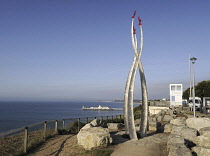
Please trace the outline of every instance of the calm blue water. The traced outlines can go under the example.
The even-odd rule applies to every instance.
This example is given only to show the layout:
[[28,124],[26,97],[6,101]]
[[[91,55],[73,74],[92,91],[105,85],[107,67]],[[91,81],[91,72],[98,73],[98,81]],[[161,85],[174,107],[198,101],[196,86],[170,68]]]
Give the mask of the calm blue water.
[[38,122],[50,120],[56,120],[72,118],[85,117],[105,116],[122,114],[124,112],[122,111],[96,111],[82,110],[82,106],[89,107],[98,107],[98,105],[105,106],[107,106],[111,108],[123,108],[123,103],[105,102],[0,102],[0,133],[3,132],[22,127]]

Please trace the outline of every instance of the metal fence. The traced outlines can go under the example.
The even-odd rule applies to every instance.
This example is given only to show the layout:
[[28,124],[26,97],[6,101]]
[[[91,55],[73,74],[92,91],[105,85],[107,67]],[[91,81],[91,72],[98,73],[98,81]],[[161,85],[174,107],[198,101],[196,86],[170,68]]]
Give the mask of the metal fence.
[[[24,127],[16,129],[6,132],[0,133],[0,155],[5,155],[10,156],[26,154],[28,150],[38,146],[38,145],[42,143],[48,138],[59,133],[60,130],[68,130],[69,133],[78,133],[82,126],[90,122],[95,119],[100,119],[101,123],[122,122],[124,121],[123,116],[124,115],[113,115],[111,116],[105,116],[89,117],[77,118],[73,118],[58,120],[54,120],[41,122],[30,125],[26,127]],[[71,124],[76,124],[76,129],[71,131],[70,126]]]

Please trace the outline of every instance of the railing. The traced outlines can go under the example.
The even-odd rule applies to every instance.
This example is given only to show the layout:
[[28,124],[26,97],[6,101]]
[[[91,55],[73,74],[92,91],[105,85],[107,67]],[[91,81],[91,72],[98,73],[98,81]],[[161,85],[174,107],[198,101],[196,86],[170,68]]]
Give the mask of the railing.
[[[36,147],[48,138],[59,133],[59,130],[69,130],[70,133],[74,133],[75,134],[79,132],[83,125],[95,119],[97,119],[101,120],[101,123],[116,122],[124,122],[123,115],[113,115],[111,116],[104,116],[90,117],[74,118],[58,120],[54,120],[41,122],[30,125],[29,126],[16,129],[6,132],[0,133],[0,155],[20,155],[25,154],[27,153],[29,149]],[[77,126],[73,128],[75,129],[69,129],[72,127],[67,127],[72,124],[74,124]]]

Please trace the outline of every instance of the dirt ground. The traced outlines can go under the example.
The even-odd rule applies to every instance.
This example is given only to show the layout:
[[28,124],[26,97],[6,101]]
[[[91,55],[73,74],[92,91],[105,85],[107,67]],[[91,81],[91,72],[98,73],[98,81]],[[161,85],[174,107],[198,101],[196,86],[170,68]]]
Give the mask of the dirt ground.
[[[81,146],[77,144],[77,139],[76,135],[57,135],[54,137],[49,139],[39,147],[36,149],[31,151],[28,155],[29,156],[92,156],[96,155],[92,152],[98,150],[114,150],[113,154],[117,155],[118,156],[125,156],[130,152],[132,153],[128,154],[133,156],[132,150],[140,156],[149,156],[147,151],[156,151],[155,154],[159,153],[163,156],[167,155],[166,145],[166,141],[168,136],[168,134],[164,134],[160,136],[159,133],[156,137],[156,133],[155,133],[150,136],[146,137],[146,139],[141,139],[136,142],[129,141],[129,139],[123,138],[122,139],[122,134],[124,134],[124,131],[115,131],[110,133],[113,139],[113,143],[107,147],[105,148],[101,148],[95,149],[92,151],[87,151]],[[160,141],[160,139],[164,138],[165,140],[164,141]],[[154,142],[155,140],[155,144],[151,144],[151,142]],[[142,151],[146,151],[144,152],[138,152],[139,150]],[[127,149],[131,149],[130,151]],[[126,143],[129,142],[128,144]]]

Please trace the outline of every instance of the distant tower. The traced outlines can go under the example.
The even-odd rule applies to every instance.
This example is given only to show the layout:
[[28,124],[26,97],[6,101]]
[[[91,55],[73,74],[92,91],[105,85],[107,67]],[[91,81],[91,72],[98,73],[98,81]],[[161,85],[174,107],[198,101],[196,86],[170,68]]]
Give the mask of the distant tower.
[[182,106],[182,97],[183,93],[182,84],[171,84],[169,85],[170,95],[170,106],[173,107],[177,107]]

